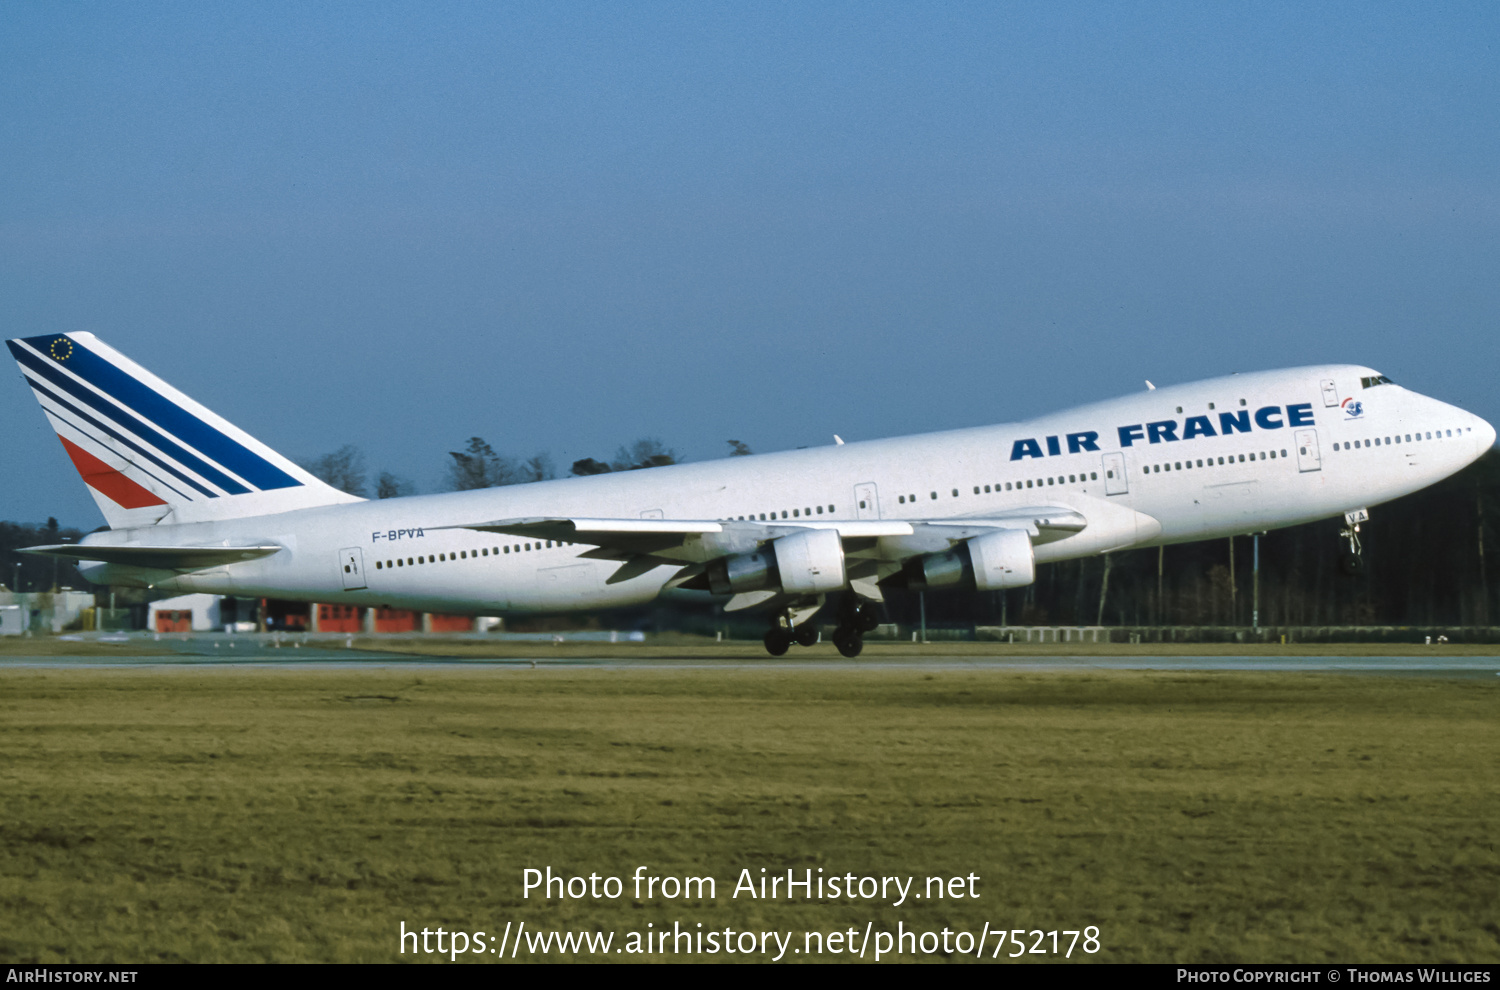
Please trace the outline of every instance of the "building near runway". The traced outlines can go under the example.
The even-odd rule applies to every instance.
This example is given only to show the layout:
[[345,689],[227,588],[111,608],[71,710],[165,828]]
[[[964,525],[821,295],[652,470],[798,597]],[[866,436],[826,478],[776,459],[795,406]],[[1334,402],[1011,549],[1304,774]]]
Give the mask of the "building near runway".
[[10,591],[0,591],[0,635],[10,635],[59,633],[69,628],[91,627],[95,597],[92,593],[64,589],[59,591],[17,593]]

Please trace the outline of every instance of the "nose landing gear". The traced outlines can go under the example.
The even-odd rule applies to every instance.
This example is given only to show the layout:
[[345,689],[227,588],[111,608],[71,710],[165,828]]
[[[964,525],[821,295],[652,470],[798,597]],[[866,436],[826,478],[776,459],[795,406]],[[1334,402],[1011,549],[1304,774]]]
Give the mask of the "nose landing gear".
[[1345,526],[1340,532],[1340,538],[1348,540],[1348,550],[1340,552],[1339,569],[1348,576],[1356,576],[1363,572],[1364,568],[1361,543],[1359,538],[1360,524],[1369,519],[1368,509],[1361,508],[1345,513]]

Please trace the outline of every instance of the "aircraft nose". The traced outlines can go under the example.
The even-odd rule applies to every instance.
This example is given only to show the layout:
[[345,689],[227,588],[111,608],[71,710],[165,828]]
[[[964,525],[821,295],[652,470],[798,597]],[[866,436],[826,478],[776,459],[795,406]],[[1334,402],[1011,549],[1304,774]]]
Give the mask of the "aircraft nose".
[[1475,417],[1475,430],[1476,453],[1482,457],[1495,443],[1496,439],[1496,430],[1491,424],[1479,417]]

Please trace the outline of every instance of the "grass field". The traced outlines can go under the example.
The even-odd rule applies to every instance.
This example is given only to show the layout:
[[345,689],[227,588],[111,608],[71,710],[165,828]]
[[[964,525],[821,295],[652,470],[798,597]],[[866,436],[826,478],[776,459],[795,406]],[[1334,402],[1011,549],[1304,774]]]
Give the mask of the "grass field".
[[[1496,848],[1499,680],[1297,674],[1127,672],[1079,674],[893,669],[557,669],[474,670],[0,669],[0,959],[7,961],[398,961],[398,925],[496,933],[506,924],[625,932],[668,926],[795,931],[858,929],[1101,929],[1101,961],[1500,961],[1500,855]],[[762,868],[874,876],[979,876],[979,899],[811,902],[731,897],[737,874]],[[620,900],[522,898],[522,869],[627,878]],[[633,899],[628,879],[640,865],[656,876],[714,876],[716,897]]]

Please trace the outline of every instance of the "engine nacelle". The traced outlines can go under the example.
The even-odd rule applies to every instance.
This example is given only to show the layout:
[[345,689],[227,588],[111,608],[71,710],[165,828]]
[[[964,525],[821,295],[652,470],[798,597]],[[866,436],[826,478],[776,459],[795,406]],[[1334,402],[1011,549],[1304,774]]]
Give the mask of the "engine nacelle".
[[1035,581],[1035,561],[1033,548],[1028,534],[1021,530],[999,530],[967,541],[950,551],[928,554],[910,561],[902,569],[899,582],[912,590],[967,589],[998,590],[1029,585]]
[[706,571],[710,590],[719,595],[770,589],[775,589],[792,594],[820,594],[842,589],[846,582],[845,564],[841,538],[835,530],[809,530],[780,538],[758,550],[711,561]]
[[966,545],[969,549],[976,586],[981,590],[998,590],[1029,585],[1035,581],[1036,575],[1034,550],[1028,533],[1020,530],[1001,530],[967,541]]

